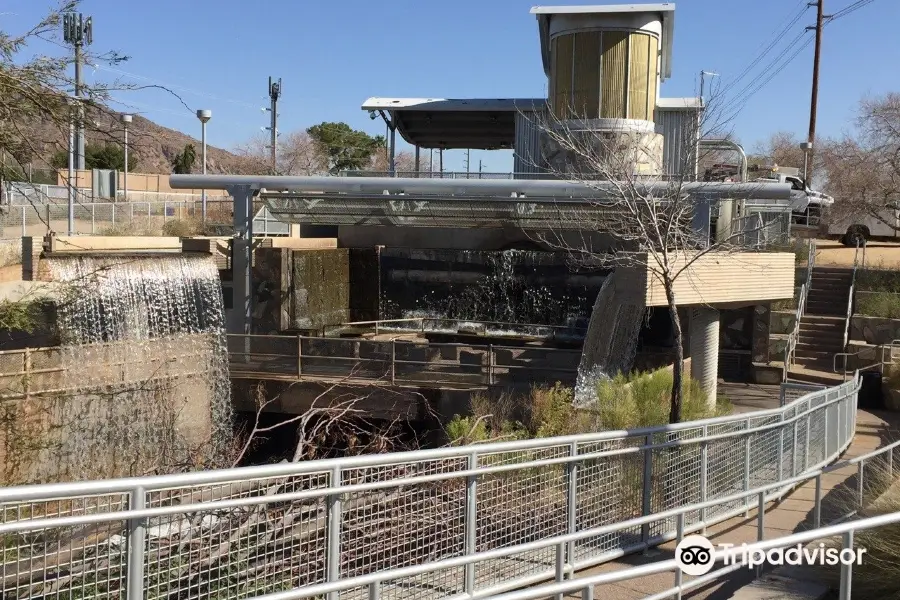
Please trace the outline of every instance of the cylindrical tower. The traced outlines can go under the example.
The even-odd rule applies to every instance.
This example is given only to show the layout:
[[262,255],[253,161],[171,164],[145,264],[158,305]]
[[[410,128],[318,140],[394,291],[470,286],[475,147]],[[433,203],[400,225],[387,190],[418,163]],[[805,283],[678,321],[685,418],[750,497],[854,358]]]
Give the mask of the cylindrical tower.
[[546,135],[542,147],[544,158],[553,170],[591,169],[591,165],[580,164],[556,137],[563,134],[583,149],[590,147],[593,161],[611,161],[638,174],[654,174],[660,171],[662,159],[662,137],[655,132],[654,117],[660,81],[669,75],[674,5],[669,4],[643,5],[540,7],[532,9],[539,21],[544,66],[548,79],[549,128],[558,133]]

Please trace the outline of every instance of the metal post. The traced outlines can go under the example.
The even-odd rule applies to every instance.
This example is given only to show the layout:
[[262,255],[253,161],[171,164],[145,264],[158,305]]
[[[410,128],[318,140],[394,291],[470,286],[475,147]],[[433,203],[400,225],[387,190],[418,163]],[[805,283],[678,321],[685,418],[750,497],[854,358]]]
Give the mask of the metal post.
[[21,211],[22,218],[21,231],[22,237],[26,237],[26,206],[22,204]]
[[[701,442],[700,489],[700,503],[706,502],[708,493],[707,489],[708,469],[708,442]],[[703,524],[702,531],[704,535],[706,531],[706,521],[707,509],[704,507],[700,509],[700,520]],[[708,426],[703,426],[702,431],[702,437],[706,438],[708,434]]]
[[815,476],[814,514],[814,528],[817,528],[821,526],[821,510],[822,488],[821,474]]
[[[681,542],[684,536],[684,531],[685,517],[683,512],[679,512],[676,517],[676,545]],[[678,589],[676,595],[676,600],[681,600],[682,596],[681,586],[682,584],[682,573],[681,569],[675,569],[675,585]]]
[[415,147],[415,170],[416,174],[415,177],[419,178],[420,166],[420,148],[418,144]]
[[369,584],[368,589],[368,596],[369,600],[380,600],[381,594],[381,583],[376,581]]
[[[128,519],[128,544],[127,567],[126,600],[143,600],[144,594],[144,555],[146,539],[146,530],[147,522],[146,518]],[[146,506],[146,493],[143,487],[137,487],[130,493],[129,504],[129,509],[133,511],[143,510]]]
[[[465,541],[465,551],[467,557],[476,553],[477,515],[477,475],[473,474],[467,477],[466,492]],[[471,597],[475,594],[475,563],[468,563],[465,567],[465,593]],[[473,472],[478,466],[478,455],[476,450],[469,454],[468,469]]]
[[[765,492],[760,492],[758,496],[758,541],[762,541],[764,538],[765,514]],[[758,565],[756,569],[756,576],[759,577],[763,566]]]
[[[751,436],[748,432],[745,441],[744,473],[743,476],[743,489],[746,493],[750,488],[750,465],[751,443]],[[746,508],[745,513],[745,517],[749,517],[749,496],[744,496],[744,504]],[[746,427],[748,431],[750,427],[750,422],[748,418]]]
[[795,419],[793,422],[793,437],[792,460],[792,476],[796,476],[798,473],[798,466],[799,461],[798,452],[798,421]]
[[887,464],[887,472],[889,477],[892,478],[893,476],[893,449],[888,451]]
[[783,472],[784,454],[784,413],[782,413],[780,417],[782,423],[779,429],[779,443],[777,453],[777,480],[780,482],[784,480]]
[[[839,596],[840,600],[848,600],[851,598],[852,576],[852,564],[848,560],[847,563],[841,565],[840,586],[840,591]],[[854,533],[852,530],[844,533],[842,543],[842,549],[852,549],[854,546]]]
[[396,340],[392,338],[391,343],[391,363],[390,367],[391,381],[392,384],[395,383],[396,375]]
[[[76,182],[74,181],[75,159],[74,153],[75,139],[75,126],[74,122],[70,117],[68,169],[68,235],[74,235],[74,216],[75,188]],[[49,219],[46,226],[50,227]]]
[[95,208],[96,206],[95,204],[91,204],[91,233],[94,234],[96,233],[95,212]]
[[582,591],[581,600],[594,600],[594,590],[593,586],[586,586]]
[[[652,457],[653,435],[651,434],[646,437],[645,443],[646,447],[644,453],[643,477],[642,488],[642,516],[648,516],[651,514],[652,472]],[[641,536],[643,544],[648,544],[650,535],[650,523],[643,523]]]
[[253,191],[247,186],[235,186],[228,190],[234,199],[233,216],[235,234],[232,245],[234,304],[231,327],[229,333],[242,334],[247,334],[251,333],[252,305],[251,268],[252,262],[252,221],[251,210]]
[[396,176],[395,154],[396,149],[395,146],[395,137],[396,127],[392,119],[390,126],[390,146],[389,165],[391,176],[394,177]]
[[[579,465],[577,461],[570,461],[567,466],[568,473],[567,482],[568,486],[567,493],[567,506],[568,532],[570,535],[576,533],[577,523],[577,492]],[[574,574],[575,550],[575,541],[568,542],[566,563],[572,565]],[[578,442],[571,442],[569,452],[570,457],[578,457]]]
[[111,207],[111,220],[113,227],[116,223],[116,204],[112,202]]
[[302,336],[298,335],[297,352],[298,350],[297,365],[297,378],[300,379],[302,378]]
[[123,188],[124,186],[123,195],[123,199],[127,201],[128,187],[128,173],[129,169],[128,160],[129,156],[128,141],[128,126],[132,121],[132,116],[128,114],[122,114],[121,119],[124,128],[124,147],[123,149],[124,153]]
[[[201,148],[202,174],[205,175],[207,168],[207,155],[206,132],[206,124],[211,118],[211,110],[197,110],[197,116],[201,123]],[[207,219],[207,203],[206,188],[201,189],[201,203],[202,223],[205,224]]]
[[[340,493],[332,493],[327,496],[327,540],[326,563],[326,582],[335,582],[340,579],[341,549],[342,502]],[[331,471],[330,481],[331,487],[340,487],[342,475],[341,466],[335,466]],[[326,595],[328,600],[339,600],[339,592],[332,592]]]
[[804,473],[809,467],[810,445],[810,433],[811,417],[811,413],[807,413],[805,433],[804,450],[803,469]]
[[489,385],[494,385],[494,353],[492,344],[489,344],[488,353],[489,364],[488,367],[489,371],[488,376],[488,380]]
[[858,473],[857,490],[859,507],[862,508],[864,503],[864,462],[860,462],[858,465]]

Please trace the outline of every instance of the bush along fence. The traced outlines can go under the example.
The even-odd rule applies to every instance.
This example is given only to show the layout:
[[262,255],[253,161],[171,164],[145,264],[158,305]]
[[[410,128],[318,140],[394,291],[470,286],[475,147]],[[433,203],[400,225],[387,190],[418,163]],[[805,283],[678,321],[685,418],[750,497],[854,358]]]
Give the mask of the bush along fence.
[[[782,496],[799,477],[836,459],[853,437],[859,376],[841,386],[811,393],[776,409],[658,427],[548,438],[150,477],[0,489],[0,537],[4,542],[0,587],[10,597],[171,598],[246,598],[298,588],[291,597],[388,596],[403,597],[467,594],[476,599],[556,577],[665,541],[745,512],[757,504],[751,490],[768,485],[759,502]],[[703,502],[703,508],[682,511],[682,506]]]

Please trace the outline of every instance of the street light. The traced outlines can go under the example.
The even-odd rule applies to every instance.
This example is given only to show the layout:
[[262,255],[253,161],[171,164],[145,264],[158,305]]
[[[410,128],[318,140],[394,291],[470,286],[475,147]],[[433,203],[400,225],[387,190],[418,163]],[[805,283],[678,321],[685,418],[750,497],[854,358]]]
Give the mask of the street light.
[[[202,165],[202,174],[206,175],[206,157],[207,153],[206,148],[206,124],[211,118],[212,114],[211,110],[197,110],[196,114],[201,123]],[[204,225],[206,223],[207,213],[207,207],[206,190],[202,188],[201,193],[202,221]]]
[[124,165],[123,196],[126,202],[127,200],[128,184],[128,172],[129,168],[128,161],[128,127],[134,118],[129,114],[123,114],[119,117],[124,128]]
[[813,147],[813,143],[808,141],[800,143],[800,147],[803,151],[804,155],[804,183],[808,186],[809,175],[808,171],[809,161],[809,155]]

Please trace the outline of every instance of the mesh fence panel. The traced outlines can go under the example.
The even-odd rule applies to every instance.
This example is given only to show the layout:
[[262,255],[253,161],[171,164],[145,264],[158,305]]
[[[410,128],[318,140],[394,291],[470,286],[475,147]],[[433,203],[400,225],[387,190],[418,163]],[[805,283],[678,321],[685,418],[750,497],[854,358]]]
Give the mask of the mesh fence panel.
[[[142,497],[149,509],[206,503],[207,507],[131,521],[145,534],[142,556],[144,598],[250,598],[267,593],[350,578],[342,597],[355,598],[368,592],[352,578],[489,551],[508,550],[502,557],[475,560],[469,568],[434,565],[418,575],[384,580],[382,596],[412,598],[456,595],[515,585],[554,574],[560,554],[568,564],[584,566],[676,530],[676,517],[660,517],[647,524],[584,537],[561,554],[554,542],[526,550],[521,546],[706,501],[712,501],[782,480],[833,457],[849,440],[858,383],[852,381],[841,388],[807,396],[782,410],[738,415],[720,421],[617,437],[601,435],[517,442],[511,446],[472,446],[440,452],[439,458],[413,453],[314,463],[290,465],[277,476],[262,476],[253,468],[223,476],[223,483],[203,484],[158,485],[142,480],[148,491]],[[129,505],[129,493],[0,504],[0,537],[4,542],[0,597],[121,597],[126,571],[126,521],[77,526],[66,524],[6,532],[2,525],[47,516],[66,516],[123,510]],[[714,522],[743,509],[744,501],[731,500],[684,512],[685,527]],[[217,506],[209,503],[234,501],[241,505]],[[21,364],[21,356],[10,360],[9,369]],[[275,497],[280,494],[295,494],[291,500]]]

